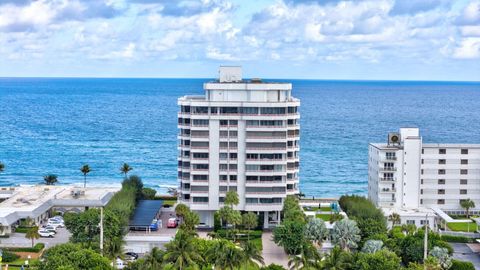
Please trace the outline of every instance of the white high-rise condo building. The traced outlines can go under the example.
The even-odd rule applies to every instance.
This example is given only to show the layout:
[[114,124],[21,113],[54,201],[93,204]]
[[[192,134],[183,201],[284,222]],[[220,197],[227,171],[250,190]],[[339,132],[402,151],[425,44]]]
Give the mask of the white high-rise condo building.
[[480,207],[480,144],[430,144],[423,143],[418,128],[401,128],[399,132],[389,133],[387,143],[370,143],[369,148],[369,161],[368,196],[376,205],[385,209],[441,209],[446,212],[463,211],[459,203],[463,200],[470,199],[474,201],[477,207]]
[[299,193],[299,137],[300,129],[298,108],[301,102],[291,96],[292,83],[264,82],[259,79],[243,80],[241,67],[221,66],[219,73],[219,80],[204,83],[205,96],[185,96],[178,99],[180,110],[178,114],[179,141],[178,150],[178,176],[180,201],[186,204],[200,215],[201,225],[209,227],[213,226],[214,220],[213,216],[215,211],[222,207],[227,190],[233,190],[238,193],[240,201],[237,210],[257,212],[264,219],[264,228],[278,225],[283,202],[287,195]]

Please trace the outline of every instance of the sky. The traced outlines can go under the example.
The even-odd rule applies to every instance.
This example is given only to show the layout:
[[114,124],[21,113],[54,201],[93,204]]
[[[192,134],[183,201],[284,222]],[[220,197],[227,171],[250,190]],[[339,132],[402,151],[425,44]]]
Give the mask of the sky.
[[0,0],[0,77],[101,77],[216,78],[219,65],[242,65],[246,77],[298,79],[402,80],[435,80],[480,81],[480,0],[355,0],[349,1],[327,0],[96,0]]

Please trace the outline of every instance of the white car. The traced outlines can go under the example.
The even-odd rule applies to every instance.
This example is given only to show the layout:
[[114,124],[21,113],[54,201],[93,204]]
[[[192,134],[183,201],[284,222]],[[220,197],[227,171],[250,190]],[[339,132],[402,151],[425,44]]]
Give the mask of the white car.
[[63,218],[53,217],[54,218],[50,218],[49,217],[48,222],[62,222],[62,223],[64,222]]
[[57,228],[58,227],[65,227],[65,226],[63,222],[55,221],[49,221],[47,224],[47,226],[50,226],[55,228],[56,230]]
[[49,231],[55,233],[56,233],[57,227],[51,226],[45,226],[40,229],[43,230]]
[[50,238],[54,237],[54,233],[46,230],[39,230],[38,233],[41,237],[50,237]]

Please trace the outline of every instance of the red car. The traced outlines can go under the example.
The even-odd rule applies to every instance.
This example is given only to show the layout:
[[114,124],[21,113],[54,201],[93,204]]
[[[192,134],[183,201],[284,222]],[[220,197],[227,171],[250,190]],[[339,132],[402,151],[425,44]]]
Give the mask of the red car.
[[176,218],[169,218],[167,224],[167,228],[176,228],[178,226],[178,222]]

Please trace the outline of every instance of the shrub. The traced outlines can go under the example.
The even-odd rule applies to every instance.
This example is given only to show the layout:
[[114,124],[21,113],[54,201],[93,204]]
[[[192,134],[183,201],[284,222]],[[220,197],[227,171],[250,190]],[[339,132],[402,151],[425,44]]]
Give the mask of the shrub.
[[2,255],[2,261],[8,263],[8,262],[12,262],[20,258],[21,257],[16,254],[12,252],[8,251],[4,251]]
[[453,260],[452,261],[452,265],[449,270],[475,270],[475,268],[472,262],[465,261]]
[[33,227],[18,226],[20,227],[15,228],[15,232],[20,233],[26,233]]
[[271,265],[261,267],[260,270],[285,270],[285,268],[283,266],[275,264],[269,264]]
[[442,240],[447,242],[462,243],[470,243],[474,242],[474,239],[463,236],[444,235],[443,235],[441,237]]
[[[253,240],[254,239],[261,238],[262,236],[262,232],[261,230],[251,231],[244,230],[240,230],[236,233],[239,234],[243,234],[240,236],[236,236],[235,239],[238,240],[247,240],[249,234],[249,239]],[[231,240],[233,236],[232,237],[232,233],[227,230],[223,229],[221,229],[216,231],[217,235],[222,238],[230,239]]]
[[32,252],[37,253],[44,249],[45,245],[44,243],[38,243],[33,247],[28,247],[10,248],[6,248],[3,250],[7,250],[13,252]]

